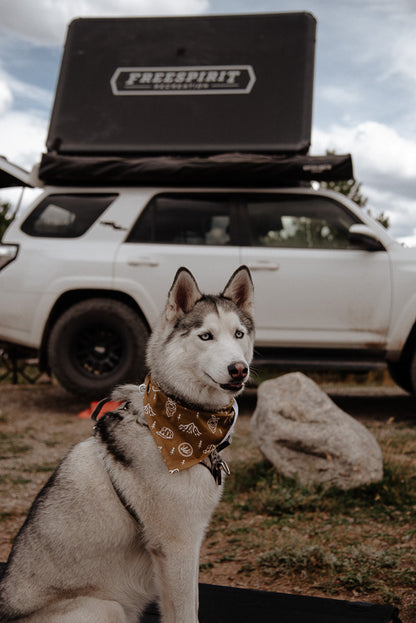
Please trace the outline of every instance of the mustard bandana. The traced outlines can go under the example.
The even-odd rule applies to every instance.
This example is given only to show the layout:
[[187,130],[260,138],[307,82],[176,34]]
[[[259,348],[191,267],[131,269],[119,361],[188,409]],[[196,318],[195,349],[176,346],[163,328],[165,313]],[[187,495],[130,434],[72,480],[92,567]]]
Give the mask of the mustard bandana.
[[188,468],[206,459],[229,434],[236,419],[237,406],[234,400],[226,409],[216,412],[195,411],[184,406],[165,395],[148,374],[145,380],[145,389],[143,397],[144,411],[147,423],[154,439],[170,472],[174,473]]

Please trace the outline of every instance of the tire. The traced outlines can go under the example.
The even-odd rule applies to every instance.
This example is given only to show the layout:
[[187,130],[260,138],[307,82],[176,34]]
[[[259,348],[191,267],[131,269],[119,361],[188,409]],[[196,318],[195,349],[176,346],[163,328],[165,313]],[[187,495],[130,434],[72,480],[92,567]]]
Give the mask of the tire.
[[412,388],[411,372],[410,371],[411,367],[410,362],[405,363],[401,361],[396,362],[388,362],[388,368],[390,375],[392,379],[396,384],[407,392],[411,393],[415,393],[414,390],[415,384]]
[[50,368],[62,386],[67,390],[75,394],[97,399],[101,398],[108,394],[115,385],[128,382],[141,382],[145,375],[145,354],[148,332],[142,320],[134,310],[120,301],[102,298],[84,300],[75,304],[61,315],[51,330],[48,345],[48,356]]
[[414,396],[416,396],[416,346],[415,346],[410,359],[409,372],[408,372],[410,380],[408,392],[412,394]]

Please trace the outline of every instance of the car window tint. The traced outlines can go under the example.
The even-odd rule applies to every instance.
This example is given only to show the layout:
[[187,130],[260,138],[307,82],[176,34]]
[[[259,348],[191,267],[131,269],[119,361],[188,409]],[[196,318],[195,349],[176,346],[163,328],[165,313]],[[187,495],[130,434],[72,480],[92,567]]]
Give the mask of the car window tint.
[[349,227],[354,223],[360,222],[353,214],[345,210],[340,204],[326,197],[313,197],[305,195],[284,195],[274,196],[269,199],[255,198],[246,201],[250,245],[256,246],[304,248],[334,248],[343,249],[354,248],[349,239]]
[[50,195],[41,202],[23,223],[22,229],[27,235],[42,237],[54,237],[71,238],[78,237],[85,233],[88,229],[110,204],[115,199],[116,195],[73,194],[67,195]]
[[223,197],[206,196],[160,195],[153,199],[139,218],[128,237],[126,242],[202,245],[231,245],[231,201]]

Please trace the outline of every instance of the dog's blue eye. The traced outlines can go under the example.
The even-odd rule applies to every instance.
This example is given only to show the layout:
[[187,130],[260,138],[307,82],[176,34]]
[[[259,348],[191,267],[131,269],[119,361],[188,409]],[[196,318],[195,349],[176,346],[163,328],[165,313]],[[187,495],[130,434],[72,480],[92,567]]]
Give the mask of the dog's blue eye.
[[207,332],[200,335],[199,336],[200,339],[204,341],[212,340],[213,338],[213,337],[212,333],[208,332]]
[[244,332],[240,330],[236,330],[235,333],[235,338],[240,339],[242,339],[244,336]]

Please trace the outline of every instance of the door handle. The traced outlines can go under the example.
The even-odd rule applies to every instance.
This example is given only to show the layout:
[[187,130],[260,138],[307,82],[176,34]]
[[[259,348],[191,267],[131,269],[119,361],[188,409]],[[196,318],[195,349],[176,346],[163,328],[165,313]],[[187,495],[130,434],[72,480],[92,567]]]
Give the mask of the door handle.
[[280,266],[279,264],[274,262],[266,261],[259,260],[251,263],[248,263],[248,268],[253,271],[258,271],[262,270],[271,271],[275,271],[279,270]]
[[128,265],[134,267],[146,266],[149,267],[155,267],[159,266],[159,262],[156,260],[152,258],[148,257],[139,257],[135,258],[132,258],[126,262]]

